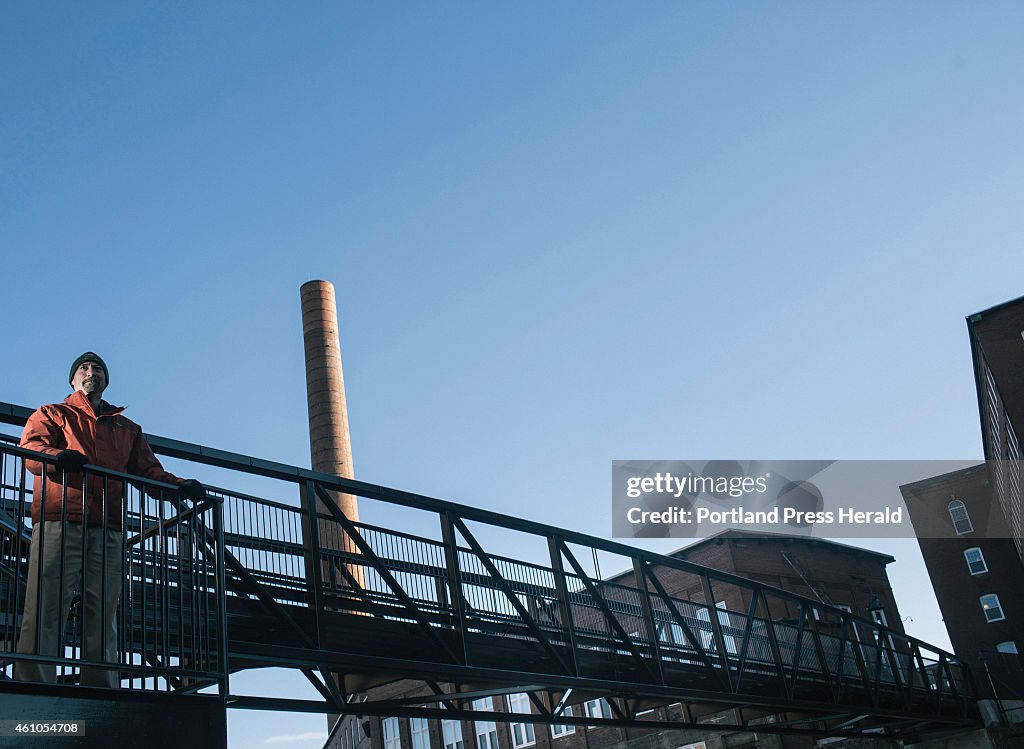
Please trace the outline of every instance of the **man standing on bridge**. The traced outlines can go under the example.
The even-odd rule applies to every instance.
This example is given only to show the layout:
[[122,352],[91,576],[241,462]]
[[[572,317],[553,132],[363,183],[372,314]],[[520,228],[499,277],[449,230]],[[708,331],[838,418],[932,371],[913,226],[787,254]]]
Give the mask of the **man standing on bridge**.
[[[74,391],[60,404],[43,405],[28,418],[21,440],[21,447],[56,457],[56,463],[26,460],[27,469],[34,474],[32,515],[33,527],[25,605],[17,652],[55,657],[64,653],[58,638],[76,587],[80,588],[83,601],[84,629],[81,646],[83,659],[111,663],[118,662],[116,613],[123,580],[123,529],[122,510],[124,491],[122,482],[93,474],[86,477],[82,470],[89,464],[176,485],[181,496],[197,500],[206,494],[200,481],[180,479],[162,468],[138,425],[121,415],[123,408],[112,406],[101,398],[110,378],[105,361],[91,351],[78,356],[70,368],[69,383]],[[56,682],[55,665],[20,661],[15,664],[15,678],[20,680]],[[82,668],[81,683],[112,688],[119,686],[117,670]],[[83,569],[83,535],[86,548]]]

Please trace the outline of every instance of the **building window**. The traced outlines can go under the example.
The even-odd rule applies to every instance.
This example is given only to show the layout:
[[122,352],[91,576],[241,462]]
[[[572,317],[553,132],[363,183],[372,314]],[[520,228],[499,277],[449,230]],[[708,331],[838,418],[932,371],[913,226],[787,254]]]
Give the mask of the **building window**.
[[977,575],[987,573],[988,569],[982,552],[979,547],[973,547],[964,550],[964,556],[968,566],[971,575]]
[[[495,721],[477,721],[474,723],[477,745],[477,749],[498,749],[498,743],[496,725]],[[493,705],[491,698],[487,697],[473,701],[473,709],[476,711],[493,711]]]
[[[536,743],[535,728],[532,723],[510,723],[510,730],[514,749],[530,746]],[[524,693],[517,693],[507,695],[509,713],[528,714],[532,712],[528,696]]]
[[[556,738],[567,735],[573,734],[575,731],[575,726],[571,725],[557,724],[551,724],[550,727],[552,737]],[[572,706],[566,706],[562,713],[563,717],[572,717],[573,713]]]
[[[731,616],[727,609],[724,600],[716,603],[716,615],[723,632],[723,641],[727,653],[735,655],[738,651],[735,639],[729,632],[732,628]],[[702,646],[705,650],[716,651],[710,612],[706,606],[697,609],[697,617],[702,623],[706,623],[707,627],[701,626],[700,635],[702,642]]]
[[401,749],[401,744],[399,720],[397,717],[386,718],[382,723],[383,741],[384,749]]
[[1004,620],[1005,616],[1002,610],[1000,602],[997,594],[986,594],[979,599],[987,621],[992,622]]
[[430,749],[429,728],[428,720],[424,718],[411,718],[410,723],[411,729],[412,749]]
[[1015,641],[1005,641],[997,644],[996,648],[998,653],[1014,654],[1018,654],[1018,650]]
[[966,507],[963,501],[955,499],[948,504],[948,510],[952,520],[957,535],[962,535],[973,531],[973,527]]
[[883,627],[887,627],[887,621],[884,610],[880,609],[871,609],[869,613],[873,622]]
[[852,613],[852,606],[845,604],[837,604],[835,607],[847,613]]
[[444,749],[464,749],[464,745],[461,722],[453,720],[442,720],[442,732],[444,745]]
[[609,704],[604,698],[588,701],[584,705],[586,716],[592,718],[611,718],[611,712]]

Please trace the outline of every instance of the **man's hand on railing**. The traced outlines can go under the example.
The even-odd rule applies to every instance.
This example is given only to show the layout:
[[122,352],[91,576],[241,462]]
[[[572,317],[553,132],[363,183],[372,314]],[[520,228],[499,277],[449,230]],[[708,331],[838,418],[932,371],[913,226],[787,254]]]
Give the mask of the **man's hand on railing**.
[[65,450],[60,452],[56,456],[56,470],[59,472],[65,472],[71,474],[80,473],[88,462],[88,458],[82,453],[72,450]]
[[179,485],[179,493],[184,498],[194,500],[200,500],[205,498],[206,491],[202,483],[195,479],[188,479]]

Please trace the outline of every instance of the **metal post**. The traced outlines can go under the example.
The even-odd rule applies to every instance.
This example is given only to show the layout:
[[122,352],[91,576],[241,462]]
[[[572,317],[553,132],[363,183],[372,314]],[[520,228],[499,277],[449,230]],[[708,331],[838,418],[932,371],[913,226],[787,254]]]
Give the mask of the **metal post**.
[[229,677],[230,671],[228,653],[227,619],[226,604],[226,572],[225,563],[226,549],[224,533],[223,510],[223,501],[217,497],[213,504],[216,545],[216,570],[217,589],[216,594],[218,610],[218,646],[220,653],[218,674],[219,694],[225,698],[229,693]]
[[706,605],[708,609],[711,627],[719,658],[727,682],[732,690],[732,678],[730,666],[720,622],[718,618],[718,613],[710,576],[705,574],[700,577]]
[[648,639],[655,664],[657,677],[661,684],[665,683],[659,643],[659,635],[654,620],[647,580],[643,568],[644,563],[636,557],[632,558],[635,582],[637,583],[641,606],[646,627],[649,635]]
[[321,643],[322,631],[321,616],[323,609],[322,595],[323,579],[316,486],[312,480],[306,480],[300,487],[301,500],[304,511],[303,520],[304,548],[306,576],[307,600],[313,615],[315,635],[314,640],[317,648],[322,647]]
[[459,559],[458,544],[453,521],[450,513],[444,512],[439,515],[441,526],[448,585],[448,594],[452,608],[454,625],[460,642],[463,664],[469,664],[466,634],[466,620],[465,601]]

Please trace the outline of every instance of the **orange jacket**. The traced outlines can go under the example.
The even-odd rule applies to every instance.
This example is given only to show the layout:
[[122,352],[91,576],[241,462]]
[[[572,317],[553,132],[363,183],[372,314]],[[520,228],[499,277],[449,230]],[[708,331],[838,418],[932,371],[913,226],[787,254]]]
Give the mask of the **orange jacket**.
[[[97,416],[84,392],[76,391],[67,397],[63,404],[44,405],[30,416],[25,426],[20,443],[23,448],[54,455],[64,450],[75,450],[85,455],[89,463],[118,471],[173,484],[180,484],[183,480],[164,470],[152,451],[139,426],[120,414],[125,409],[111,406],[104,401]],[[61,485],[62,475],[52,464],[47,464],[45,504],[42,499],[42,462],[27,460],[26,467],[35,475],[32,512],[33,523],[39,523],[41,506],[45,505],[44,516],[46,521],[62,519],[62,503],[66,497],[68,521],[82,522],[84,474],[69,474],[66,487]],[[103,525],[103,476],[89,475],[86,489],[85,512],[89,525]],[[117,531],[122,527],[123,483],[107,478],[107,526]]]

